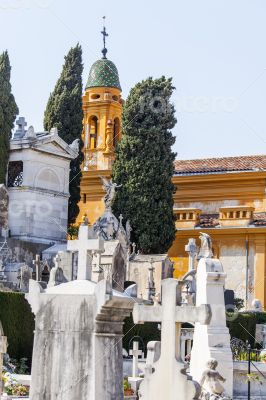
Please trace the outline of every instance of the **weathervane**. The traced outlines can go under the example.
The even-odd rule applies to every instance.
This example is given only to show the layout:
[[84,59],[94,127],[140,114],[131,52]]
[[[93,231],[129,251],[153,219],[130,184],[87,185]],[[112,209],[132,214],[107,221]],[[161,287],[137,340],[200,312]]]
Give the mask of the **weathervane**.
[[106,17],[104,15],[103,20],[103,31],[101,32],[103,36],[103,39],[104,47],[102,51],[103,55],[103,59],[104,59],[108,58],[106,56],[108,49],[107,51],[106,44],[106,37],[108,37],[109,36],[107,32],[106,33],[105,21]]

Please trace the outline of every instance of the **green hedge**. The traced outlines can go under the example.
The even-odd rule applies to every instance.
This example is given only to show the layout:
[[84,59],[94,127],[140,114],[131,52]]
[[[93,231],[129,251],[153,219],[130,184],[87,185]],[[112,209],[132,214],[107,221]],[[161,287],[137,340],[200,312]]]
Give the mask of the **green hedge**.
[[[133,321],[132,314],[131,316],[125,319],[124,328],[123,346],[128,352],[129,350],[129,343],[131,339],[135,336],[139,336],[143,339],[145,347],[145,354],[147,347],[147,343],[151,341],[160,341],[161,339],[161,333],[159,329],[158,328],[158,324],[156,323],[148,323],[135,325]],[[132,344],[131,347],[132,349]]]
[[33,345],[34,327],[34,316],[31,311],[30,305],[26,300],[24,294],[12,292],[0,292],[0,321],[2,322],[4,333],[8,340],[8,349],[7,351],[10,357],[18,360],[24,357],[27,358],[30,366],[31,362]]
[[[231,313],[227,313],[227,325],[229,329],[231,338],[235,337],[236,338],[240,339],[245,342],[248,341],[252,347],[255,345],[255,338],[256,324],[260,323],[262,322],[258,322],[259,318],[258,317],[258,313],[243,312],[238,314],[236,319],[233,319],[235,315]],[[266,313],[259,313],[264,315],[266,321]]]

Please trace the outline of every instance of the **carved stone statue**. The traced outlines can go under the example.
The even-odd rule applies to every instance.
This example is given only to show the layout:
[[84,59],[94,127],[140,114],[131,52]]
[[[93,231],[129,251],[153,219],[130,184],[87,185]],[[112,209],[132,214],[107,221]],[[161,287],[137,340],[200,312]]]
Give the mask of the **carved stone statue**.
[[104,201],[106,209],[110,209],[111,207],[111,205],[115,195],[116,189],[117,188],[121,187],[123,185],[117,185],[117,184],[112,182],[112,178],[109,182],[106,178],[102,177],[101,178],[103,184],[103,188],[106,193],[105,198],[104,196]]
[[204,372],[200,381],[200,385],[202,389],[201,398],[203,400],[230,400],[222,394],[226,391],[221,383],[226,381],[219,373],[216,369],[218,365],[217,359],[211,358],[207,364],[207,368]]
[[211,258],[213,257],[212,246],[212,240],[210,236],[208,234],[200,232],[201,247],[200,250],[198,257],[199,258]]

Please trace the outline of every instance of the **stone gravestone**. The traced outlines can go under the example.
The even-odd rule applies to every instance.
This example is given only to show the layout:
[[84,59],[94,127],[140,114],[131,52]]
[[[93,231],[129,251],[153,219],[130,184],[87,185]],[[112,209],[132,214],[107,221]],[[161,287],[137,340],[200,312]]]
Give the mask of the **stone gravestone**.
[[1,395],[3,390],[2,381],[2,376],[3,358],[4,355],[7,351],[7,339],[4,335],[4,334],[1,322],[0,323],[0,397]]
[[86,220],[84,223],[80,225],[79,232],[78,240],[72,240],[68,241],[67,246],[67,250],[73,252],[78,252],[78,271],[77,280],[91,280],[92,272],[92,265],[93,253],[96,251],[104,251],[104,244],[103,240],[99,237],[97,237],[92,228],[88,224]]
[[200,381],[202,375],[206,369],[206,365],[209,360],[213,358],[217,360],[219,366],[218,369],[220,374],[225,377],[226,381],[224,385],[227,396],[232,397],[233,391],[233,365],[232,354],[230,344],[230,336],[229,331],[226,325],[226,317],[224,297],[224,289],[226,274],[224,273],[222,263],[217,259],[212,259],[211,242],[210,237],[206,239],[206,234],[202,239],[203,245],[201,251],[201,258],[198,265],[197,272],[197,283],[196,306],[206,303],[211,305],[212,313],[212,318],[209,325],[203,325],[196,322],[195,327],[191,356],[190,371],[192,376],[196,381]]
[[189,271],[191,271],[195,269],[195,260],[197,256],[198,251],[196,243],[196,241],[194,238],[190,238],[188,243],[185,247],[185,251],[188,252],[189,256]]
[[123,364],[122,351],[123,321],[125,317],[129,316],[135,300],[118,292],[113,291],[109,283],[105,279],[97,284],[87,280],[77,280],[51,287],[44,290],[38,282],[30,280],[30,291],[27,298],[35,315],[35,331],[30,396],[30,400],[123,400]]
[[62,283],[66,283],[67,281],[66,277],[64,275],[63,270],[59,265],[61,258],[61,252],[59,252],[53,261],[54,261],[54,267],[51,269],[49,278],[48,287],[51,287],[62,284]]
[[32,280],[32,275],[33,271],[32,268],[25,264],[21,266],[19,276],[19,287],[21,292],[27,293],[29,289],[29,282],[31,278]]
[[139,356],[143,356],[143,354],[142,350],[139,350],[139,343],[138,341],[134,341],[133,344],[133,349],[128,353],[133,356],[132,363],[132,376],[128,377],[128,380],[131,386],[131,387],[135,392],[136,393],[138,389],[140,384],[143,379],[139,377]]
[[197,307],[186,305],[181,307],[181,287],[180,282],[174,279],[167,279],[162,282],[162,304],[158,304],[151,306],[135,304],[133,313],[134,323],[153,322],[161,323],[161,355],[159,359],[153,366],[153,371],[147,371],[144,380],[140,385],[139,394],[141,400],[152,400],[156,399],[161,400],[165,399],[170,400],[190,400],[198,398],[200,389],[199,385],[188,378],[185,373],[185,369],[180,357],[180,335],[182,322],[193,322],[197,321],[201,324],[208,324],[211,317],[211,311],[209,305],[201,305]]

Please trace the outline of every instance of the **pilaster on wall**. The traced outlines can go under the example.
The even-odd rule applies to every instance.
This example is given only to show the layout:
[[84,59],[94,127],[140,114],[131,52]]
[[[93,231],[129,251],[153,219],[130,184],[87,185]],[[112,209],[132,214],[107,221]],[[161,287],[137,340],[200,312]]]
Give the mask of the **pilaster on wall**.
[[258,238],[260,239],[255,239],[255,298],[259,299],[261,302],[265,310],[266,308],[266,238]]

